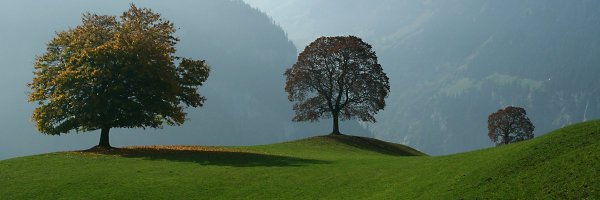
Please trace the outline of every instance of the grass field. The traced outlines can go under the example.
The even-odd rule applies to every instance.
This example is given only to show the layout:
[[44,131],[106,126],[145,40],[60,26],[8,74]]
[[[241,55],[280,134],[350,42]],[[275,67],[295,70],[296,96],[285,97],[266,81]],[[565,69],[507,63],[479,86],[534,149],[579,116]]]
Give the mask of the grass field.
[[0,161],[0,199],[223,199],[437,199],[600,199],[600,120],[566,127],[532,140],[499,147],[446,156],[426,156],[415,150],[405,146],[364,138],[344,136],[324,136],[277,144],[246,147],[214,147],[174,146],[130,147],[109,151],[61,152],[16,158]]

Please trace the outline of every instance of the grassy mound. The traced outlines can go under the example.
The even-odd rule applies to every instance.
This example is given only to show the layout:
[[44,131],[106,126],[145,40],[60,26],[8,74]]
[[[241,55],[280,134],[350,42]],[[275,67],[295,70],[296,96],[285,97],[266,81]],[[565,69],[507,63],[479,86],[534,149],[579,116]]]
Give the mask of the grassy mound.
[[282,152],[291,147],[301,148],[305,148],[309,150],[319,150],[324,152],[322,153],[344,151],[350,153],[354,152],[367,153],[375,153],[392,155],[403,156],[421,156],[426,154],[407,146],[399,144],[387,142],[376,139],[364,137],[347,135],[326,135],[324,136],[316,136],[300,140],[270,145],[266,145],[263,147],[271,148],[275,148]]
[[532,140],[504,146],[440,157],[418,156],[423,154],[409,147],[367,138],[348,136],[319,136],[296,141],[267,145],[244,147],[151,146],[131,147],[102,151],[62,152],[23,157],[0,161],[0,198],[5,199],[128,199],[132,198],[153,199],[230,199],[239,198],[262,199],[440,199],[530,199],[600,199],[600,121],[594,121],[566,127]]

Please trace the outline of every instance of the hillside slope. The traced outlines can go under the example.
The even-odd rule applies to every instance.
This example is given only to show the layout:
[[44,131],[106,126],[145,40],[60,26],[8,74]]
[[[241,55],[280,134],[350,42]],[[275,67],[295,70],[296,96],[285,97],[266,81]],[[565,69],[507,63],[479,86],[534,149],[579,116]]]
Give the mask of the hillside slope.
[[[328,154],[333,154],[335,155],[347,153],[374,154],[381,154],[401,156],[422,156],[426,154],[407,146],[399,144],[383,141],[376,139],[358,136],[346,135],[327,135],[323,136],[316,136],[304,139],[276,144],[248,147],[249,149],[267,151],[273,151],[276,153],[285,153],[296,156],[302,156],[302,154],[309,154],[304,151],[317,151],[319,155]],[[301,154],[295,153],[293,152],[301,152]]]
[[253,198],[306,199],[324,198],[329,199],[480,199],[484,198],[521,199],[546,199],[550,198],[567,199],[600,198],[600,120],[566,127],[532,140],[504,146],[446,156],[397,156],[391,154],[423,155],[411,148],[366,138],[346,136],[323,136],[277,144],[246,147],[157,146],[151,147],[130,147],[108,152],[63,152],[16,158],[0,161],[0,195],[3,199],[58,198],[122,199],[131,198],[158,199],[164,198],[209,199]]

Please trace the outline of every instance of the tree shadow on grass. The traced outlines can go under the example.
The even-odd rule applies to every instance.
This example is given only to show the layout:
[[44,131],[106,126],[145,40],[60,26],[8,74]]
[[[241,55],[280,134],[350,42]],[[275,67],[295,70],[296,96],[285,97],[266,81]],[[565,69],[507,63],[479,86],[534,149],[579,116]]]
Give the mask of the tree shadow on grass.
[[78,152],[85,153],[99,154],[106,155],[111,155],[129,158],[141,158],[147,160],[167,160],[171,161],[196,163],[202,165],[228,166],[239,167],[256,167],[260,166],[271,167],[295,167],[313,164],[330,164],[331,162],[327,161],[292,157],[276,155],[264,154],[246,151],[238,149],[213,147],[187,146],[145,146],[141,147],[132,147],[104,149],[94,148]]

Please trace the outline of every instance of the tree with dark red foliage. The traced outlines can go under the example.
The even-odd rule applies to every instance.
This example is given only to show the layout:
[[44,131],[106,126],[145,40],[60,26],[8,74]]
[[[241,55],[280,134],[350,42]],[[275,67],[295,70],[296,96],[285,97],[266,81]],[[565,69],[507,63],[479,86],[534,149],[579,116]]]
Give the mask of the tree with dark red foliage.
[[533,132],[535,127],[530,120],[526,115],[525,109],[518,107],[509,106],[499,110],[488,117],[488,135],[491,140],[498,145],[507,144],[529,139],[533,138],[534,136]]
[[296,114],[293,121],[317,121],[320,117],[333,118],[333,129],[332,134],[340,134],[338,120],[356,119],[368,122],[376,122],[374,115],[385,107],[385,99],[388,95],[390,87],[388,78],[381,66],[377,61],[377,57],[371,46],[355,36],[337,36],[335,37],[320,37],[306,47],[298,57],[297,62],[285,72],[286,81],[285,90],[288,94],[288,99],[296,102],[293,108]]

